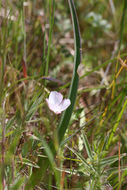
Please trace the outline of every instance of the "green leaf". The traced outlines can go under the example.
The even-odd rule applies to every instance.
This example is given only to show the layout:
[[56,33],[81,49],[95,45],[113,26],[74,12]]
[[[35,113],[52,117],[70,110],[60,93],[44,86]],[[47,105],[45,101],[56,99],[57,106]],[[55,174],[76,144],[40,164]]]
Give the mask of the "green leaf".
[[112,141],[114,134],[116,131],[121,119],[127,105],[127,99],[126,99],[119,114],[116,122],[114,126],[113,127],[112,131],[109,137],[108,143],[106,148],[108,149],[108,148]]
[[23,184],[24,180],[24,177],[19,176],[21,177],[17,180],[15,182],[10,189],[11,190],[15,190],[20,189],[22,184]]
[[35,169],[34,170],[34,171],[28,180],[25,186],[25,190],[33,190],[35,186],[39,184],[41,180],[44,176],[45,174],[46,176],[46,169],[48,168],[49,164],[49,160],[46,158],[39,157],[38,159],[38,163],[36,164],[40,167]]
[[82,155],[75,150],[67,146],[68,149],[73,152],[82,163],[84,165],[84,169],[88,172],[88,174],[92,173],[93,170],[95,173],[95,171],[91,164],[87,163],[87,162]]
[[71,104],[68,109],[64,112],[60,121],[60,123],[58,127],[58,136],[60,145],[63,138],[67,128],[68,128],[69,123],[73,110],[76,99],[77,91],[78,87],[79,77],[77,73],[77,70],[79,65],[81,61],[81,40],[79,26],[76,12],[73,0],[68,0],[71,13],[72,20],[74,33],[75,45],[75,50],[74,65],[73,74],[70,89],[69,94],[69,98],[71,102]]
[[93,159],[92,156],[92,151],[89,144],[88,140],[85,134],[82,132],[83,141],[85,146],[86,150],[87,153],[89,158],[92,160]]
[[53,142],[51,141],[47,144],[45,140],[43,139],[41,135],[37,133],[36,136],[37,140],[39,140],[43,147],[45,152],[45,154],[42,158],[42,156],[38,156],[38,161],[37,166],[40,168],[35,168],[34,171],[28,180],[25,187],[25,190],[32,190],[35,186],[39,184],[41,180],[45,177],[47,168],[50,167],[50,171],[52,169],[53,173],[54,172],[57,183],[59,180],[59,174],[57,170],[56,172],[56,166],[54,158],[55,152],[55,150]]
[[37,164],[30,160],[25,158],[22,158],[22,162],[20,161],[18,162],[24,164],[28,166],[34,167],[35,168],[39,168],[39,166]]
[[41,94],[41,97],[39,93],[37,96],[39,97],[33,97],[33,101],[30,105],[27,111],[26,116],[26,121],[29,121],[33,116],[37,110],[42,101],[43,96]]
[[[106,167],[104,166],[110,165],[117,161],[118,161],[119,158],[118,155],[116,155],[114,156],[109,157],[102,159],[100,162],[100,166],[102,167]],[[121,158],[125,157],[127,155],[125,154],[121,154],[120,157]],[[118,167],[117,170],[118,172]]]

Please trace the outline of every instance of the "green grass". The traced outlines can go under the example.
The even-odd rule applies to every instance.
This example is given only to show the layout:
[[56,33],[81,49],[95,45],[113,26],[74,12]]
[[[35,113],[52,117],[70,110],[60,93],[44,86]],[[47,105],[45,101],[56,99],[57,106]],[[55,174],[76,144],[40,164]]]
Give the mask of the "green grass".
[[[62,1],[53,0],[45,1],[38,0],[30,1],[7,1],[0,1],[0,164],[0,189],[6,190],[13,190],[22,189],[27,190],[38,189],[47,190],[58,189],[62,190],[66,189],[70,190],[74,189],[107,190],[105,189],[123,190],[127,190],[127,161],[126,157],[127,147],[127,123],[126,125],[127,103],[126,97],[127,91],[127,69],[126,60],[127,54],[126,37],[127,27],[126,11],[127,5],[126,1],[121,2],[109,1],[104,0],[103,3],[99,1],[74,0]],[[63,94],[64,98],[68,97],[71,101],[71,106],[59,115],[55,115],[48,107],[46,100],[51,91],[57,91]],[[110,70],[106,72],[109,66]]]

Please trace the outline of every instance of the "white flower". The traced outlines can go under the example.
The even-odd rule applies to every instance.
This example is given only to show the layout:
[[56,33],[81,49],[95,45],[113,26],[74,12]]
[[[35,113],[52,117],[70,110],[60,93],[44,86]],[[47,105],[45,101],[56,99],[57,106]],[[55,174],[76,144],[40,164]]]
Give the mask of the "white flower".
[[63,111],[67,109],[70,105],[71,104],[70,99],[63,99],[63,95],[61,93],[54,91],[53,90],[50,94],[48,99],[46,99],[46,101],[50,110],[52,110],[55,114],[59,114]]

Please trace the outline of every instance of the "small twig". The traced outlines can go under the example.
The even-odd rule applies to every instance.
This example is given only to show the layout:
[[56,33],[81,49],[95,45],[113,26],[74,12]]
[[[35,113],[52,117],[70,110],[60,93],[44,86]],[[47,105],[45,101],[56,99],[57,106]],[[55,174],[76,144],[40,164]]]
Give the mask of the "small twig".
[[123,61],[119,56],[118,59],[119,60],[121,65],[127,69],[127,65],[126,64],[127,60]]
[[[27,78],[27,68],[26,63],[24,59],[22,59],[23,74],[24,78]],[[25,82],[26,82],[26,81],[25,80]]]
[[126,59],[124,62],[119,58],[117,58],[121,60],[120,64],[122,65],[117,73],[116,72],[115,78],[112,82],[109,87],[111,88],[115,83],[115,81],[118,77],[123,69],[126,68],[127,68],[127,65],[124,63],[126,63]]
[[60,189],[63,190],[64,188],[64,183],[65,175],[65,171],[62,171],[62,174],[60,184]]

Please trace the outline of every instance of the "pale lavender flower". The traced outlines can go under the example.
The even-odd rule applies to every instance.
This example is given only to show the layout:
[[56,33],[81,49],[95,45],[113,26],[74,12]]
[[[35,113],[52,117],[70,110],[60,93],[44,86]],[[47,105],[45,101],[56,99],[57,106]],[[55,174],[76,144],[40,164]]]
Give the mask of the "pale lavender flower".
[[61,93],[54,91],[53,90],[50,94],[48,99],[46,99],[46,101],[50,110],[54,112],[55,114],[59,114],[63,111],[67,109],[70,105],[71,104],[70,99],[63,99],[63,95]]

